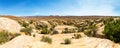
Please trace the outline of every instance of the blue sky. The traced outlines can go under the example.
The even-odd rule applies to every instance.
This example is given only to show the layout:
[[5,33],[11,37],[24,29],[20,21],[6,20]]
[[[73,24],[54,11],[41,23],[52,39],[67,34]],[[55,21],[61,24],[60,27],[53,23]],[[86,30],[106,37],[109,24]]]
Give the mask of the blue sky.
[[3,15],[16,15],[20,16],[24,15],[22,16],[37,15],[120,15],[120,0],[0,0],[0,14]]

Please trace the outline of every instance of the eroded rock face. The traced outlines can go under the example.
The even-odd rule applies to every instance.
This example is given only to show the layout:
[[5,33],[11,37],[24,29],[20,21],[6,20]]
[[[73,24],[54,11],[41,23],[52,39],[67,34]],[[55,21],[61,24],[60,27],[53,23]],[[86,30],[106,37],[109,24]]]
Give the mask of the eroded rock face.
[[13,20],[8,18],[0,17],[0,31],[5,30],[9,32],[13,32],[12,33],[16,32],[20,32],[21,27],[17,21]]

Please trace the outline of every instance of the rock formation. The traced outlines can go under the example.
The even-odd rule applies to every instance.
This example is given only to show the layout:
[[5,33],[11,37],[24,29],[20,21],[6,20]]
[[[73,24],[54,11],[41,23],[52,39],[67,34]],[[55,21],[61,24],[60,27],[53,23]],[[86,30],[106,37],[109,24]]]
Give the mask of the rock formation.
[[17,21],[13,20],[8,18],[0,17],[0,31],[5,30],[9,32],[20,32],[21,27]]
[[54,39],[53,37],[53,41],[54,40],[52,44],[49,44],[44,42],[40,42],[40,40],[36,40],[36,38],[34,38],[31,36],[22,35],[20,36],[19,36],[8,42],[2,45],[0,45],[0,48],[120,48],[120,45],[113,42],[107,39],[94,38],[90,37],[85,37],[78,39],[73,39],[71,44],[67,45],[62,44],[58,43],[63,40]]

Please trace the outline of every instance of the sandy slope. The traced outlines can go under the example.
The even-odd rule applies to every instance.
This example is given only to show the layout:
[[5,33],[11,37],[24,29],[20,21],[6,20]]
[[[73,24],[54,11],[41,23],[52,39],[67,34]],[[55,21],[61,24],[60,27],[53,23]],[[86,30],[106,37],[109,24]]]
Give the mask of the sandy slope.
[[[120,48],[120,45],[116,44],[109,40],[105,39],[95,38],[89,37],[85,37],[78,39],[71,39],[71,38],[73,34],[57,34],[59,35],[54,35],[50,36],[52,35],[46,35],[50,37],[51,37],[53,41],[52,44],[49,44],[44,42],[40,42],[40,40],[38,39],[40,39],[42,35],[39,35],[36,37],[35,38],[31,36],[22,35],[17,37],[10,41],[2,45],[0,45],[0,48]],[[69,45],[59,44],[63,42],[65,38],[70,38],[72,42],[70,45]]]
[[0,30],[7,30],[9,32],[20,32],[21,27],[17,21],[13,20],[8,18],[0,17]]
[[61,33],[65,28],[71,29],[75,29],[77,27],[71,26],[63,25],[59,25],[54,28],[54,29]]

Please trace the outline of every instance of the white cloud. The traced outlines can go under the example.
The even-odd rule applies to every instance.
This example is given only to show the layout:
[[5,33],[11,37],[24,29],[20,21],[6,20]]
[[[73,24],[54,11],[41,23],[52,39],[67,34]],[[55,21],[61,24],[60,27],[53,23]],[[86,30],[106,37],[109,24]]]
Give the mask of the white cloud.
[[[65,12],[65,14],[76,15],[117,15],[115,11],[114,12],[115,6],[113,5],[113,3],[114,5],[113,0],[77,0],[77,1],[79,5],[78,7],[73,9],[72,11],[72,9],[69,11]],[[72,5],[71,4],[71,6],[72,6]],[[63,11],[63,13],[64,13],[64,12]]]
[[39,15],[40,13],[41,12],[37,12],[33,13],[33,15]]
[[[120,5],[118,4],[120,1],[118,0],[73,0],[78,2],[75,4],[78,4],[78,6],[76,6],[72,5],[72,4],[68,6],[70,8],[64,8],[63,7],[60,11],[59,8],[61,8],[61,7],[56,8],[52,11],[43,12],[37,11],[40,9],[36,9],[38,10],[32,15],[40,15],[40,14],[44,15],[48,14],[46,15],[120,15],[118,14],[117,14],[115,10],[113,10],[117,7],[114,5]],[[55,9],[58,9],[57,11]],[[63,6],[64,6],[64,5],[63,4]]]

